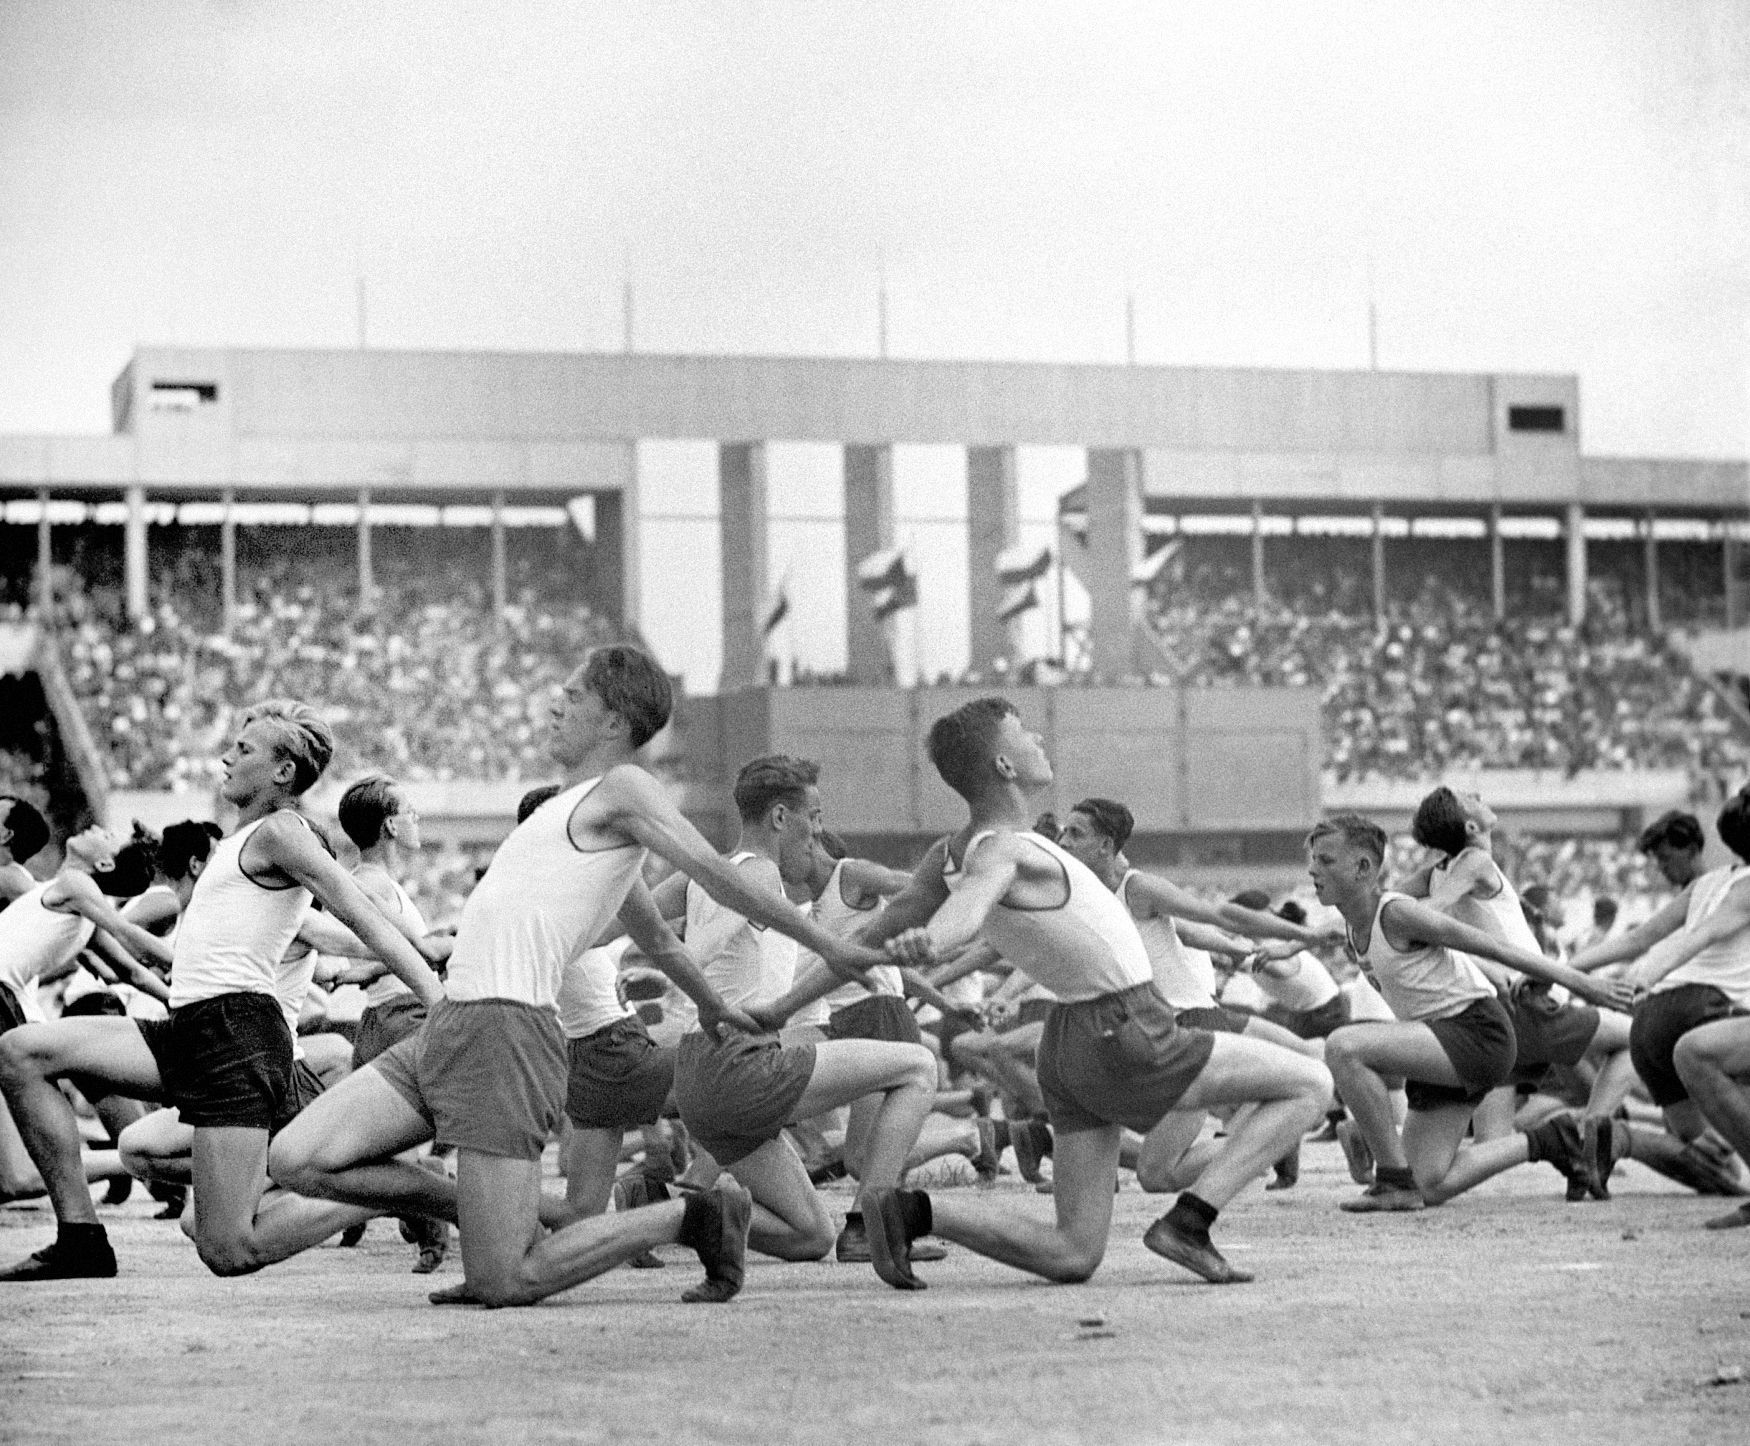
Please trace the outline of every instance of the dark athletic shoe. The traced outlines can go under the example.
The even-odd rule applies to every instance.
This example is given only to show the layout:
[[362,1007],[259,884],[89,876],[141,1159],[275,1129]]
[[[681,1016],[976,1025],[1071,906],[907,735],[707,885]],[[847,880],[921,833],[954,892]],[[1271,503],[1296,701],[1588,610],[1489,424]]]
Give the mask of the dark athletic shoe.
[[1340,1202],[1339,1209],[1351,1213],[1402,1212],[1420,1211],[1426,1208],[1426,1202],[1419,1189],[1375,1183],[1360,1196]]
[[[857,1212],[848,1212],[844,1226],[835,1245],[835,1257],[841,1264],[873,1264],[873,1257],[863,1216]],[[924,1239],[917,1239],[909,1243],[907,1257],[911,1262],[936,1262],[946,1259],[947,1251],[940,1243]]]
[[58,1240],[11,1266],[0,1270],[0,1282],[20,1282],[91,1278],[114,1278],[117,1274],[117,1262],[106,1236],[99,1235],[97,1239],[84,1247],[68,1248]]
[[1053,1139],[1049,1125],[1044,1121],[1035,1118],[1011,1123],[1010,1137],[1020,1172],[1025,1181],[1036,1184],[1043,1178],[1040,1167],[1043,1159],[1052,1153]]
[[130,1175],[123,1175],[109,1179],[102,1203],[106,1205],[116,1206],[125,1202],[131,1194],[134,1186],[134,1178]]
[[646,1250],[640,1255],[633,1258],[628,1264],[635,1269],[662,1269],[666,1267],[666,1263],[651,1250]]
[[1000,1149],[995,1121],[981,1117],[974,1120],[979,1142],[978,1152],[971,1158],[980,1186],[995,1185],[1000,1166]]
[[1268,1191],[1279,1191],[1293,1188],[1298,1182],[1300,1167],[1300,1147],[1297,1143],[1290,1151],[1274,1164],[1274,1178],[1264,1187]]
[[446,1259],[449,1246],[450,1234],[447,1223],[437,1219],[418,1217],[415,1221],[421,1232],[416,1242],[419,1247],[417,1260],[412,1268],[412,1273],[424,1275],[436,1272]]
[[1187,1233],[1171,1220],[1170,1213],[1156,1220],[1145,1233],[1144,1244],[1151,1251],[1193,1272],[1212,1284],[1250,1283],[1254,1278],[1252,1274],[1232,1266],[1205,1236],[1200,1240]]
[[1587,1117],[1583,1123],[1581,1170],[1588,1193],[1593,1199],[1606,1200],[1611,1199],[1608,1184],[1618,1162],[1628,1154],[1629,1136],[1626,1126],[1620,1126],[1609,1117]]
[[340,1234],[338,1244],[340,1248],[356,1248],[362,1240],[366,1232],[368,1222],[362,1222],[346,1229]]
[[750,1192],[728,1176],[709,1191],[688,1199],[689,1209],[703,1212],[687,1242],[694,1248],[706,1273],[705,1281],[682,1294],[685,1303],[721,1303],[730,1300],[741,1290],[745,1277],[745,1263],[752,1204]]
[[1725,1215],[1712,1218],[1705,1222],[1705,1228],[1712,1230],[1728,1230],[1750,1226],[1750,1202]]
[[187,1191],[185,1187],[149,1181],[146,1186],[149,1195],[162,1204],[163,1208],[152,1217],[158,1220],[179,1220],[186,1206]]
[[865,1223],[872,1264],[878,1276],[896,1289],[918,1291],[926,1289],[926,1284],[911,1271],[911,1238],[906,1227],[904,1203],[901,1192],[895,1189],[869,1190],[865,1196]]
[[1371,1186],[1374,1182],[1375,1161],[1369,1145],[1354,1120],[1344,1120],[1335,1127],[1336,1139],[1342,1148],[1352,1179],[1358,1184]]

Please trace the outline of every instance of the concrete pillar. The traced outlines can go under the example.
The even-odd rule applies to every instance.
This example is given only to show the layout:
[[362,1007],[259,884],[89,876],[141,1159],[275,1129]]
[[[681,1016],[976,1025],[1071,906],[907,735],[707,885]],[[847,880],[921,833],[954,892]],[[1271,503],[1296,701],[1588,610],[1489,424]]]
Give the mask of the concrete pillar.
[[1383,527],[1383,505],[1377,502],[1372,505],[1372,584],[1375,622],[1384,620],[1386,611],[1386,587],[1385,542]]
[[1649,631],[1662,631],[1662,611],[1660,597],[1660,582],[1657,544],[1655,534],[1655,511],[1651,508],[1647,508],[1644,519],[1644,578],[1646,601],[1646,624]]
[[721,443],[719,453],[720,530],[723,616],[721,693],[765,683],[765,650],[761,627],[768,600],[768,497],[765,447],[763,443]]
[[49,515],[50,495],[46,487],[38,488],[39,518],[37,529],[37,558],[35,584],[36,604],[45,621],[53,608],[54,596],[52,574],[52,539]]
[[374,605],[374,582],[371,529],[369,512],[371,495],[369,488],[360,488],[358,495],[357,548],[358,576],[358,604],[361,610],[370,610]]
[[508,588],[505,527],[503,517],[505,494],[501,488],[493,492],[491,499],[490,549],[491,555],[491,593],[494,618],[500,621],[504,619],[508,605]]
[[126,611],[130,621],[136,624],[148,613],[148,549],[144,489],[137,482],[126,489],[126,516],[124,528],[124,574]]
[[996,573],[998,554],[1018,541],[1019,527],[1015,448],[1009,446],[980,446],[967,448],[969,651],[970,668],[988,674],[999,658],[1013,662],[1019,654],[1020,622],[1001,622],[998,615],[1005,590]]
[[1504,543],[1501,532],[1502,511],[1499,504],[1493,504],[1490,509],[1488,527],[1491,573],[1491,593],[1494,619],[1499,622],[1506,618],[1506,585]]
[[843,456],[846,586],[846,643],[847,673],[853,682],[869,686],[891,686],[895,679],[892,620],[877,621],[872,612],[868,595],[858,583],[857,567],[868,557],[893,546],[894,520],[891,446],[885,445],[846,445]]
[[1567,618],[1570,625],[1577,626],[1584,621],[1586,612],[1587,580],[1587,553],[1584,529],[1585,514],[1583,506],[1574,503],[1567,505],[1565,522]]
[[1725,625],[1728,629],[1736,629],[1743,621],[1743,612],[1739,563],[1739,548],[1735,531],[1736,515],[1728,513],[1721,519],[1722,536]]
[[235,499],[234,489],[226,486],[221,494],[222,512],[220,530],[221,600],[224,634],[229,637],[234,630],[237,618],[238,597],[236,551],[236,527],[234,515]]
[[1251,510],[1252,529],[1251,538],[1251,555],[1254,602],[1260,609],[1265,605],[1267,595],[1265,571],[1265,550],[1262,523],[1263,509],[1260,501],[1254,500]]
[[1135,449],[1090,449],[1088,455],[1088,536],[1085,579],[1090,595],[1090,626],[1093,667],[1096,674],[1112,678],[1132,670],[1136,663],[1135,630],[1141,623],[1142,597],[1132,585],[1133,572],[1142,560],[1142,521],[1143,511],[1141,454]]

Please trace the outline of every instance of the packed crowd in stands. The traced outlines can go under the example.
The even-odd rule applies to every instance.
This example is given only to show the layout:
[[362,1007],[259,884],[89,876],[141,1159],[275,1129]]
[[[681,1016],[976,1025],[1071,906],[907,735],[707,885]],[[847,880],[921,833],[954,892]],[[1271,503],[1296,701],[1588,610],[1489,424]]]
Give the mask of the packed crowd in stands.
[[612,636],[602,617],[527,566],[514,569],[506,617],[494,620],[481,568],[446,566],[444,555],[425,549],[378,556],[375,607],[361,613],[349,558],[303,552],[265,556],[241,573],[238,623],[228,638],[217,625],[214,588],[173,585],[156,588],[150,613],[136,629],[122,624],[120,591],[108,586],[83,587],[72,568],[56,578],[62,652],[70,680],[108,757],[112,784],[126,788],[205,788],[240,708],[267,695],[296,696],[319,706],[335,727],[346,771],[381,770],[409,780],[544,777],[547,768],[539,743],[542,680],[558,683],[585,649]]

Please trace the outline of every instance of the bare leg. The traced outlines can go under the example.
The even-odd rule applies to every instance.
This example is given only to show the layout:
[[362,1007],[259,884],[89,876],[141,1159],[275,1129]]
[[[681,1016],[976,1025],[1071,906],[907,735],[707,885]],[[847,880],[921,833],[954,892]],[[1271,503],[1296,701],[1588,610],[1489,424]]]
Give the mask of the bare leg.
[[184,1186],[192,1184],[193,1128],[182,1124],[176,1109],[159,1109],[123,1130],[118,1143],[122,1158],[130,1173],[140,1179]]
[[1110,1230],[1121,1129],[1115,1126],[1057,1134],[1055,1145],[1054,1225],[1013,1212],[996,1212],[956,1198],[932,1197],[933,1232],[977,1253],[1059,1283],[1076,1283],[1089,1279],[1102,1261]]
[[1179,1191],[1190,1187],[1221,1145],[1220,1141],[1200,1139],[1208,1116],[1205,1112],[1175,1110],[1166,1115],[1144,1138],[1135,1165],[1138,1183],[1143,1190],[1152,1193]]
[[605,1213],[614,1184],[623,1135],[621,1130],[574,1127],[562,1147],[560,1161],[566,1181],[566,1201],[575,1220]]
[[896,1186],[935,1097],[936,1061],[922,1045],[854,1040],[817,1045],[813,1075],[797,1106],[797,1117],[809,1118],[831,1108],[852,1103],[874,1092],[882,1095],[865,1147],[861,1182],[864,1189]]
[[1480,1143],[1502,1139],[1514,1133],[1514,1117],[1517,1100],[1516,1091],[1512,1085],[1505,1085],[1492,1090],[1470,1115],[1471,1127],[1475,1140]]
[[1528,1136],[1517,1132],[1461,1148],[1471,1111],[1461,1104],[1435,1110],[1413,1112],[1403,1127],[1404,1149],[1417,1185],[1429,1204],[1441,1204],[1491,1177],[1528,1160]]
[[1337,1088],[1380,1167],[1403,1170],[1408,1167],[1387,1082],[1388,1077],[1412,1078],[1435,1084],[1457,1085],[1460,1081],[1438,1039],[1426,1025],[1410,1023],[1370,1023],[1339,1028],[1326,1040],[1326,1059]]
[[782,1135],[726,1168],[753,1196],[754,1207],[749,1232],[749,1245],[761,1252],[787,1261],[822,1260],[832,1250],[836,1229],[797,1152]]
[[1694,1105],[1742,1157],[1750,1158],[1750,1095],[1741,1082],[1750,1072],[1750,1020],[1726,1019],[1703,1025],[1681,1036],[1675,1048],[1674,1063]]
[[1600,1015],[1600,1023],[1585,1058],[1596,1070],[1585,1111],[1587,1116],[1601,1117],[1613,1115],[1637,1080],[1628,1046],[1631,1022],[1627,1016],[1604,1010]]

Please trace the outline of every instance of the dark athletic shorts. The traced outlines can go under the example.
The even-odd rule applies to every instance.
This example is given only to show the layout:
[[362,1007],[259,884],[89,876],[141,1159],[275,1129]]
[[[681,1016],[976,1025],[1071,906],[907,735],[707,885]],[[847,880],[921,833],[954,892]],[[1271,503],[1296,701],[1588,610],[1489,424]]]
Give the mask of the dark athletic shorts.
[[507,1158],[538,1161],[548,1140],[560,1126],[566,1094],[568,1066],[563,1033],[554,1012],[519,1001],[491,998],[472,1001],[441,1000],[432,1008],[424,1026],[376,1058],[370,1066],[432,1125],[434,1143]]
[[1145,1134],[1169,1112],[1202,1071],[1214,1047],[1214,1036],[1208,1031],[1181,1027],[1170,1007],[1151,981],[1088,1001],[1053,1005],[1036,1055],[1039,1082],[1053,1128],[1064,1133],[1121,1125]]
[[1749,1012],[1733,1004],[1727,995],[1710,984],[1685,984],[1650,994],[1635,1007],[1630,1036],[1630,1055],[1635,1069],[1654,1103],[1663,1108],[1680,1103],[1689,1097],[1674,1064],[1674,1053],[1678,1040],[1690,1030],[1717,1020],[1742,1016]]
[[1474,1106],[1512,1076],[1517,1049],[1511,1015],[1496,996],[1476,1000],[1457,1015],[1442,1019],[1417,1021],[1430,1027],[1463,1083],[1453,1086],[1408,1079],[1404,1088],[1410,1110],[1429,1111],[1461,1104]]
[[567,1041],[569,1067],[565,1112],[575,1126],[587,1129],[619,1129],[655,1124],[673,1087],[676,1049],[656,1046],[641,1019],[633,1015],[615,1021],[588,1035]]
[[279,1004],[271,994],[227,993],[172,1009],[167,1019],[135,1021],[154,1058],[163,1086],[160,1100],[177,1108],[182,1122],[193,1127],[237,1127],[271,1130],[280,1116],[293,1074],[292,1037]]
[[427,1018],[427,1009],[417,997],[410,994],[391,999],[384,1004],[368,1006],[363,1012],[357,1024],[353,1040],[352,1069],[359,1070],[390,1048],[417,1031]]
[[278,1116],[270,1128],[270,1136],[282,1130],[303,1110],[324,1092],[325,1086],[319,1075],[312,1069],[306,1060],[295,1060],[288,1088]]
[[126,1009],[121,999],[109,990],[94,990],[79,997],[63,1007],[61,1018],[98,1017],[126,1017]]
[[1595,1007],[1560,1003],[1553,998],[1548,986],[1533,982],[1516,986],[1509,1001],[1517,1047],[1513,1078],[1516,1083],[1538,1083],[1555,1066],[1571,1067],[1583,1057],[1597,1032],[1601,1016]]
[[9,986],[0,983],[0,1036],[29,1022],[24,1012],[22,1002]]
[[1218,1006],[1176,1011],[1176,1018],[1181,1027],[1216,1032],[1239,1034],[1244,1033],[1249,1016]]
[[734,1164],[776,1137],[795,1119],[795,1110],[813,1075],[816,1048],[813,1043],[783,1044],[777,1036],[728,1032],[721,1043],[695,1029],[679,1041],[675,1070],[674,1094],[683,1122],[696,1140],[722,1167]]
[[1350,999],[1341,990],[1326,1003],[1313,1010],[1295,1011],[1276,1004],[1269,1005],[1263,1016],[1266,1020],[1287,1029],[1301,1039],[1322,1039],[1351,1022]]
[[827,1025],[827,1035],[830,1040],[866,1040],[882,1042],[921,1043],[921,1033],[915,1017],[902,998],[891,995],[872,995],[833,1011]]

